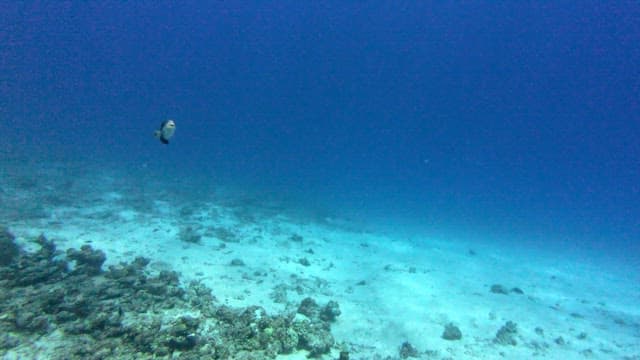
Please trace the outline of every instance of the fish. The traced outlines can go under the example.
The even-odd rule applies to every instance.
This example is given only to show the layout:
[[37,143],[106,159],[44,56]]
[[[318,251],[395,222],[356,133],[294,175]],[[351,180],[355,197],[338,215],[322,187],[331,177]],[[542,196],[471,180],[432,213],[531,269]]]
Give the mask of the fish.
[[169,144],[169,140],[174,134],[176,129],[176,125],[174,120],[164,120],[161,124],[159,129],[154,132],[154,136],[160,139],[161,143],[165,144]]

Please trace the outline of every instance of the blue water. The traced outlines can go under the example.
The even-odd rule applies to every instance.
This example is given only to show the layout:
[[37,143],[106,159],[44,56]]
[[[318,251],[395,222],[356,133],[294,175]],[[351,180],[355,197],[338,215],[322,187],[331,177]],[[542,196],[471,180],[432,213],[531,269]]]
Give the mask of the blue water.
[[[218,1],[171,4],[101,2],[1,3],[0,8],[0,155],[51,161],[89,161],[110,166],[146,169],[159,179],[232,184],[295,200],[299,207],[349,217],[389,231],[410,229],[441,238],[494,241],[568,251],[583,251],[607,258],[640,260],[640,35],[640,5],[635,1],[485,2],[257,2]],[[166,117],[176,120],[178,130],[168,146],[163,146],[151,134]]]

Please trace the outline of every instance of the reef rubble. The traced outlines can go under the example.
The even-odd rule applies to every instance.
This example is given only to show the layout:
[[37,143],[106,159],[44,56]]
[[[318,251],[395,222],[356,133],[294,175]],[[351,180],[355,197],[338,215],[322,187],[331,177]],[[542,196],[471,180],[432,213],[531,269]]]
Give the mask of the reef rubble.
[[322,357],[334,348],[335,342],[331,332],[331,323],[341,314],[337,303],[333,300],[322,308],[311,299],[305,299],[296,312],[270,315],[261,307],[232,308],[218,303],[211,290],[199,282],[181,284],[179,274],[174,271],[162,271],[152,276],[144,269],[151,260],[142,257],[102,269],[106,257],[104,253],[87,245],[64,252],[57,249],[54,243],[41,234],[35,241],[39,246],[38,251],[28,252],[16,245],[15,239],[7,229],[0,228],[3,247],[11,250],[0,264],[0,355],[28,356],[34,351],[36,342],[50,344],[44,348],[38,346],[39,356],[56,359],[271,359],[279,355],[305,350],[309,357]]

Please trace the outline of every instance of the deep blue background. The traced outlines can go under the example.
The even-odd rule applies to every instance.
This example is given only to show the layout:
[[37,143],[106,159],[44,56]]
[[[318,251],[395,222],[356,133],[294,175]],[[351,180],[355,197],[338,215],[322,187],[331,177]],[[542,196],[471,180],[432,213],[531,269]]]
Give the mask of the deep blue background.
[[[640,6],[636,1],[478,2],[269,2],[132,2],[72,2],[0,4],[0,125],[3,156],[19,153],[65,160],[81,157],[112,164],[145,164],[162,169],[168,178],[199,175],[295,195],[313,206],[324,206],[384,226],[417,226],[433,235],[493,238],[552,246],[597,249],[638,258],[640,232]],[[165,148],[149,135],[168,116],[179,123],[176,138]]]

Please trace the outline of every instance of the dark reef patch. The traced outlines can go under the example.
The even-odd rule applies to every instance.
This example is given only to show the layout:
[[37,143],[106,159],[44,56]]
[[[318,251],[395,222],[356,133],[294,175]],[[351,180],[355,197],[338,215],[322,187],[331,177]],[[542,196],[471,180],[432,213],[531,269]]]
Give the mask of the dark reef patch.
[[408,342],[404,342],[401,346],[399,352],[399,354],[400,358],[405,359],[410,358],[408,357],[416,358],[420,355],[418,351],[413,345]]
[[445,324],[445,328],[441,337],[446,340],[459,340],[462,338],[462,334],[461,330],[457,326],[452,323]]
[[14,235],[5,228],[0,225],[0,266],[6,266],[13,262],[17,256],[19,252],[19,248],[14,241]]
[[121,359],[125,358],[148,359],[226,359],[233,358],[256,359],[273,359],[276,355],[305,349],[312,358],[328,353],[335,344],[329,325],[340,313],[338,303],[330,302],[322,308],[309,299],[301,307],[309,307],[309,317],[300,320],[294,312],[270,316],[262,307],[232,308],[218,304],[210,289],[198,282],[192,282],[186,286],[181,285],[177,272],[163,271],[153,277],[144,272],[149,259],[139,257],[128,263],[111,266],[106,271],[101,268],[106,258],[103,252],[86,245],[79,250],[58,251],[53,242],[40,235],[35,241],[41,246],[37,252],[26,252],[19,248],[8,231],[2,229],[2,246],[7,249],[6,260],[0,268],[0,335],[0,356],[13,352],[26,355],[35,339],[45,340],[56,332],[65,336],[58,336],[46,357],[54,359]]
[[518,333],[517,324],[511,321],[507,321],[497,332],[493,342],[502,345],[509,345],[516,346],[517,342],[516,337]]

